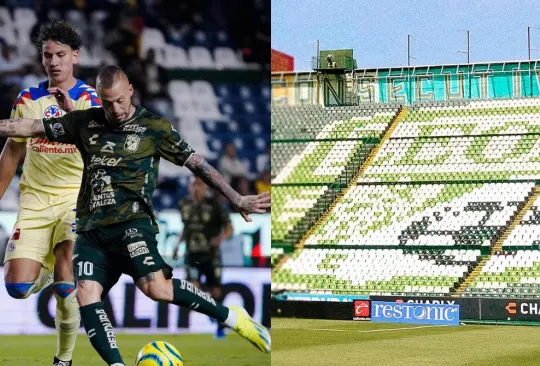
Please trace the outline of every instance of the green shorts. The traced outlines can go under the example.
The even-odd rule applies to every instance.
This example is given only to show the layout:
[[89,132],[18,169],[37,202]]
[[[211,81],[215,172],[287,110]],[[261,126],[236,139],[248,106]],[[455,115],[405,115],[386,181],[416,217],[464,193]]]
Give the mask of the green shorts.
[[218,287],[222,285],[221,276],[222,272],[221,255],[211,255],[214,257],[207,258],[201,255],[191,255],[187,254],[185,258],[186,280],[191,282],[194,281],[201,283],[201,279],[204,274],[205,280],[204,285],[211,287]]
[[126,274],[132,277],[135,282],[150,273],[163,270],[166,278],[172,278],[172,268],[165,263],[157,248],[156,234],[149,219],[135,219],[80,233],[76,241],[73,256],[73,267],[75,282],[83,280],[96,281],[103,286],[103,297],[116,284],[122,274]]

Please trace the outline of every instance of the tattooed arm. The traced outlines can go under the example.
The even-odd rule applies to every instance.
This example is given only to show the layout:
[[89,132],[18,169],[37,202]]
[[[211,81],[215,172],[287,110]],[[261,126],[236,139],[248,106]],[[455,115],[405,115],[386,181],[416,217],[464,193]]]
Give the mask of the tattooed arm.
[[193,154],[184,165],[196,175],[200,177],[208,186],[215,189],[231,202],[234,206],[238,206],[242,198],[242,196],[235,191],[225,180],[223,176],[214,168],[201,156],[197,154]]
[[201,178],[209,187],[213,188],[219,192],[230,201],[233,206],[238,210],[244,219],[248,222],[253,221],[247,216],[252,213],[265,213],[266,209],[270,207],[270,198],[267,192],[259,195],[243,196],[239,194],[225,181],[224,177],[201,156],[197,154],[194,154],[186,161],[185,166],[193,172],[197,176]]
[[44,137],[45,135],[44,127],[43,123],[41,119],[17,118],[12,119],[4,119],[0,120],[0,137]]
[[22,158],[26,149],[26,142],[18,142],[10,138],[9,138],[6,143],[0,155],[0,198],[1,200],[12,180],[15,175],[18,165]]
[[270,195],[266,192],[260,195],[255,195],[241,196],[227,183],[222,175],[215,169],[201,156],[195,153],[193,149],[181,137],[173,126],[167,121],[161,118],[161,129],[162,133],[160,141],[156,146],[157,153],[162,157],[176,164],[185,166],[204,181],[208,186],[216,190],[229,200],[247,222],[253,221],[247,216],[252,213],[265,213],[270,206]]

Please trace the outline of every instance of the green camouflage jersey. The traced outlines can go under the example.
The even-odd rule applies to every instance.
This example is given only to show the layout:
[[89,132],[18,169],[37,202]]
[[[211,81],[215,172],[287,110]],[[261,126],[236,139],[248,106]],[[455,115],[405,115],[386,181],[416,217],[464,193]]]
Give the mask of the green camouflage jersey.
[[46,137],[52,141],[75,144],[80,152],[84,163],[84,171],[77,206],[77,232],[85,231],[137,218],[150,217],[157,232],[157,226],[152,205],[152,196],[156,187],[159,159],[162,157],[178,165],[183,165],[194,152],[167,120],[138,106],[133,116],[121,124],[115,125],[107,121],[103,108],[96,108],[71,112],[61,117],[43,120]]
[[197,201],[191,197],[179,201],[179,209],[184,226],[183,235],[187,245],[187,255],[207,253],[213,252],[210,244],[210,240],[221,233],[230,221],[229,215],[216,200],[205,198],[201,201]]

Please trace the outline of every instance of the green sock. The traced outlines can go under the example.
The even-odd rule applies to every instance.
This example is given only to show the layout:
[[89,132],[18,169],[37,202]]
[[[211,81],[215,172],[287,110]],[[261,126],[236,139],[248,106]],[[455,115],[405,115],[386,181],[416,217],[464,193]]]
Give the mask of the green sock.
[[104,361],[109,365],[116,364],[114,363],[124,364],[116,343],[116,339],[113,328],[106,313],[102,302],[98,302],[86,306],[80,307],[80,313],[84,327],[92,345]]
[[209,316],[216,319],[220,322],[225,322],[229,315],[229,309],[217,302],[207,293],[202,291],[186,280],[173,279],[173,304],[190,308],[190,309]]

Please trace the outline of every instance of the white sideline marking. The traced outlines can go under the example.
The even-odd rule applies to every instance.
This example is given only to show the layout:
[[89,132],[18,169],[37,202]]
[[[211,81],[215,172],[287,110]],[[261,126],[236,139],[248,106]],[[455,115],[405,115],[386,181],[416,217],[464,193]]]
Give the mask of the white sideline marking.
[[348,330],[336,329],[332,329],[316,328],[311,328],[308,330],[323,331],[329,331],[340,332],[344,332]]
[[325,331],[343,332],[350,331],[364,333],[379,332],[392,331],[407,330],[418,329],[427,328],[442,327],[446,327],[449,325],[428,325],[426,326],[411,327],[393,328],[382,329],[364,330],[357,330],[349,329],[351,330],[335,329],[315,328],[311,328],[305,329],[303,330]]

